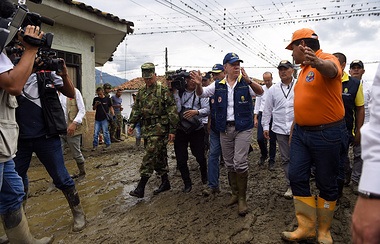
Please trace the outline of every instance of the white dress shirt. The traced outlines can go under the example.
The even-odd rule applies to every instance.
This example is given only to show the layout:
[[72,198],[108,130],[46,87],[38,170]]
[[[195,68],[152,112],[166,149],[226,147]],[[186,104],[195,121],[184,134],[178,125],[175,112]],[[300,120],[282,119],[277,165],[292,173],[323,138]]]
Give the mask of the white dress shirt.
[[[240,75],[232,86],[229,85],[226,78],[224,79],[227,85],[227,111],[227,121],[233,121],[235,120],[234,113],[234,89],[241,75]],[[203,93],[199,96],[204,97],[211,97],[215,92],[215,82],[212,83],[206,87],[203,87]],[[250,95],[252,96],[256,96],[256,94],[248,84]]]
[[263,93],[261,96],[256,97],[254,109],[254,114],[259,114],[259,112],[263,112],[265,103],[266,93],[268,92],[269,88],[265,85],[262,86],[264,92]]
[[[81,124],[86,112],[84,103],[83,98],[80,92],[76,87],[75,89],[75,97],[78,109],[78,112],[75,118],[74,117],[74,121],[80,124]],[[62,108],[64,112],[66,123],[68,123],[67,104],[67,99],[72,99],[67,97],[61,93],[59,93],[59,98]]]
[[373,84],[372,88],[371,99],[369,107],[370,111],[370,121],[361,127],[361,143],[362,151],[363,167],[362,174],[360,180],[359,187],[359,191],[364,191],[373,193],[380,194],[380,126],[380,66],[379,64]]
[[269,125],[271,118],[273,118],[272,127],[272,131],[277,134],[288,135],[290,134],[291,126],[293,122],[294,116],[294,92],[295,80],[293,79],[291,83],[288,85],[283,84],[282,82],[272,85],[267,92],[265,102],[262,118],[262,124],[263,130],[269,130]]
[[371,98],[372,83],[364,80],[362,80],[363,91],[364,95],[364,104],[365,114],[364,123],[368,123],[369,121],[370,116],[369,105]]

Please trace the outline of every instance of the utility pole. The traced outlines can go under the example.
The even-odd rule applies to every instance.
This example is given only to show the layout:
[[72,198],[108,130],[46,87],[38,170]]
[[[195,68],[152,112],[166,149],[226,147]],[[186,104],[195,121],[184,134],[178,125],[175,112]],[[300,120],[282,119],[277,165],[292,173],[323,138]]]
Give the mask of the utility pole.
[[166,46],[165,51],[165,71],[168,71],[168,51]]

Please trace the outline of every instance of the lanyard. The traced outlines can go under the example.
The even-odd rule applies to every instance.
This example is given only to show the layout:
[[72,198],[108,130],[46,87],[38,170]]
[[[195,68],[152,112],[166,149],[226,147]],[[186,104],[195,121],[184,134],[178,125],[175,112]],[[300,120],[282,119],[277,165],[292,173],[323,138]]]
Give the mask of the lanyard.
[[282,92],[285,98],[287,99],[292,89],[293,83],[292,81],[291,84],[287,86],[287,88],[288,92],[286,94],[283,88],[283,86],[281,83],[280,85]]

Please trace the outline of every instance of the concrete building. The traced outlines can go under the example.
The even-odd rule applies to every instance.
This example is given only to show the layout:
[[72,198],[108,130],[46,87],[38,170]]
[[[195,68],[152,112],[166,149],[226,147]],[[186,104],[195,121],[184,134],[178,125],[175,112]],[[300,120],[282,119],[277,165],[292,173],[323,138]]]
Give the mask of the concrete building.
[[[30,12],[34,12],[51,19],[56,23],[52,26],[42,23],[42,29],[45,33],[50,32],[54,34],[52,49],[57,53],[57,57],[64,58],[75,86],[81,91],[85,102],[89,127],[88,134],[84,138],[84,145],[90,147],[92,140],[94,113],[92,110],[92,100],[95,94],[95,67],[103,66],[107,61],[112,60],[112,55],[116,48],[124,39],[127,34],[133,33],[134,22],[127,21],[111,14],[102,11],[80,2],[68,0],[43,0],[41,4],[37,4],[27,0],[26,4]],[[18,1],[12,0],[16,3]]]

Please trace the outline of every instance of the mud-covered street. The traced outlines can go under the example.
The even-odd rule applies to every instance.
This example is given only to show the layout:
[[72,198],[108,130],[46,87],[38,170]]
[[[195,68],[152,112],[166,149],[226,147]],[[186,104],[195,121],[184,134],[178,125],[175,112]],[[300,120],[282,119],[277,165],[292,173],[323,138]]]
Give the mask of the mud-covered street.
[[[88,222],[86,229],[79,233],[71,233],[71,211],[62,193],[51,187],[49,177],[41,164],[35,158],[29,171],[30,189],[26,210],[32,233],[37,237],[54,234],[56,243],[222,243],[283,243],[280,237],[282,231],[294,229],[296,222],[292,200],[287,200],[282,196],[286,189],[283,172],[279,163],[280,157],[278,152],[276,168],[273,172],[257,165],[259,154],[256,141],[251,142],[255,150],[250,154],[250,167],[247,199],[250,213],[245,217],[238,217],[236,206],[226,207],[229,196],[229,189],[226,169],[221,167],[221,194],[205,196],[201,193],[206,186],[201,183],[200,174],[195,159],[191,156],[189,162],[194,189],[188,194],[182,193],[183,184],[179,172],[176,172],[173,145],[169,145],[169,158],[171,190],[153,197],[153,190],[159,186],[161,180],[155,176],[148,181],[144,199],[137,199],[128,194],[136,185],[139,178],[138,171],[144,151],[135,149],[133,137],[122,142],[112,144],[112,149],[104,153],[101,145],[97,152],[85,150],[87,176],[76,183]],[[351,243],[350,230],[351,216],[356,198],[347,186],[332,225],[332,235],[335,243]],[[74,173],[77,169],[73,160],[66,155],[67,161],[66,165],[70,173]]]

